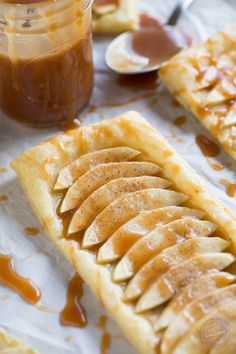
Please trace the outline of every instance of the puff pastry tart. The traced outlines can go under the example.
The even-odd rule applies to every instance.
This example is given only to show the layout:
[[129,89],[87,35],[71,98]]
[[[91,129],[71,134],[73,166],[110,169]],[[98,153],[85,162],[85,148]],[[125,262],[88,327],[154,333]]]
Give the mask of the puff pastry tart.
[[136,29],[138,25],[138,0],[95,0],[93,6],[93,28],[94,32],[107,33],[117,33],[125,31],[130,30]]
[[200,121],[224,147],[231,156],[236,159],[236,72],[235,68],[236,58],[236,24],[224,31],[220,32],[205,42],[180,53],[173,58],[162,67],[159,74],[161,79],[164,84],[176,98],[176,99],[195,115]]
[[36,351],[35,351],[27,346],[21,341],[12,336],[5,331],[1,328],[0,329],[0,353],[3,354],[37,354]]
[[[200,177],[170,146],[167,141],[136,112],[128,112],[114,119],[90,126],[77,129],[52,139],[27,151],[15,160],[12,165],[17,173],[35,211],[50,238],[80,274],[120,326],[127,337],[139,352],[145,354],[191,353],[188,348],[194,345],[190,333],[197,337],[199,323],[216,312],[219,318],[224,311],[221,306],[233,309],[224,314],[232,325],[236,326],[236,293],[235,276],[229,266],[233,267],[236,244],[236,217],[209,193]],[[202,353],[196,346],[194,353]],[[182,348],[186,351],[178,351]]]

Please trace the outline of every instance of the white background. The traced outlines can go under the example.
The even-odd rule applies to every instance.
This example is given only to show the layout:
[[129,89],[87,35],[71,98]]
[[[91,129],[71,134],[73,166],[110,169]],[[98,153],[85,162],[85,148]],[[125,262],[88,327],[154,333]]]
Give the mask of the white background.
[[[52,248],[43,232],[34,238],[24,233],[24,228],[29,226],[40,228],[39,224],[32,212],[13,171],[9,167],[10,162],[20,153],[32,146],[60,132],[56,129],[37,130],[24,127],[3,117],[0,117],[0,167],[7,167],[8,172],[0,175],[0,195],[7,195],[9,199],[4,202],[0,202],[0,253],[13,255],[16,268],[21,275],[31,278],[38,285],[42,292],[42,297],[40,304],[59,312],[64,307],[68,280],[74,274],[71,266],[57,253]],[[42,312],[36,307],[26,303],[16,294],[6,288],[0,286],[0,326],[21,338],[44,354],[65,354],[69,353],[88,354],[98,354],[100,339],[103,332],[96,325],[100,315],[106,313],[87,288],[82,302],[87,310],[89,326],[83,330],[60,326],[58,313]],[[236,181],[236,163],[223,152],[215,161],[226,166],[228,162],[232,162],[232,168],[217,172],[211,169],[195,143],[195,136],[200,133],[209,136],[205,130],[191,115],[187,114],[187,123],[180,129],[172,126],[172,121],[178,116],[186,113],[184,109],[171,107],[172,98],[160,87],[157,91],[158,103],[150,105],[153,97],[141,100],[129,105],[117,108],[100,108],[94,113],[82,112],[83,125],[112,117],[126,110],[135,109],[140,111],[170,142],[176,149],[198,172],[205,179],[216,195],[224,201],[232,210],[236,212],[236,198],[226,198],[224,187],[219,184],[219,178],[226,178],[231,181]],[[196,41],[207,38],[211,34],[236,20],[236,4],[234,0],[196,0],[192,7],[182,18],[178,25],[194,35]],[[144,90],[118,87],[116,83],[117,76],[106,69],[103,58],[105,49],[111,38],[96,37],[94,45],[94,60],[96,73],[95,88],[91,103],[98,104],[105,102],[121,102],[135,96],[148,93]],[[113,339],[110,354],[134,354],[135,352],[124,338],[115,324],[109,320],[108,327]],[[142,0],[142,7],[147,8],[159,18],[164,19],[169,15],[175,4],[175,0]],[[184,138],[184,142],[179,142],[173,134],[173,129],[176,135]],[[66,342],[67,335],[72,335],[72,341]],[[163,90],[165,95],[159,95]]]

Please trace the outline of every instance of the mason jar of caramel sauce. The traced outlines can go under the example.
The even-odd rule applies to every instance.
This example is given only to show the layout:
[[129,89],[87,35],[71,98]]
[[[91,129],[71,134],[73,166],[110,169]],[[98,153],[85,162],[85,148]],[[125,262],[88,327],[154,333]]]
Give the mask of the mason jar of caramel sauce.
[[54,125],[75,118],[90,99],[93,87],[92,36],[91,32],[92,0],[0,0],[0,111],[9,118],[34,126],[45,127]]

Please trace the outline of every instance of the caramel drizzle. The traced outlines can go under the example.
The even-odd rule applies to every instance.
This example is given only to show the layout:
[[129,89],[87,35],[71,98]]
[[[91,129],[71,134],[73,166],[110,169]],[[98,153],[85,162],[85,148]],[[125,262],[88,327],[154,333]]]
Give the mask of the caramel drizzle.
[[81,304],[80,301],[83,295],[83,282],[82,278],[78,275],[76,275],[70,280],[67,293],[67,301],[65,306],[63,310],[61,311],[60,316],[60,321],[62,325],[67,326],[71,326],[75,327],[84,328],[87,326],[87,319],[86,312],[84,308]]
[[224,185],[226,188],[226,193],[229,197],[233,198],[235,196],[236,192],[236,182],[234,183],[231,182],[225,179],[220,179],[220,184]]
[[24,278],[17,274],[15,270],[13,262],[12,257],[4,255],[0,255],[0,284],[4,285],[11,289],[17,293],[28,303],[35,304],[39,301],[41,297],[41,293],[39,289],[31,280]]
[[109,333],[108,333],[106,329],[107,323],[107,318],[105,315],[101,315],[103,316],[100,316],[98,325],[103,331],[103,332],[100,343],[100,354],[108,354],[111,344],[111,337]]
[[202,153],[205,157],[215,157],[219,155],[221,151],[221,150],[218,144],[206,137],[202,135],[198,135],[196,138],[196,142],[200,149]]
[[173,123],[175,126],[179,127],[183,126],[186,122],[186,116],[183,115],[179,115],[181,116],[176,117],[173,122]]
[[0,195],[0,202],[3,201],[4,201],[8,200],[8,196],[6,195]]
[[33,236],[37,236],[35,235],[39,234],[39,229],[32,227],[28,227],[24,229],[25,233],[28,235]]
[[208,158],[206,158],[208,164],[213,170],[218,171],[222,171],[224,170],[224,166],[220,164],[216,163],[212,161]]
[[100,353],[103,354],[108,354],[109,352],[110,347],[111,343],[111,337],[109,333],[108,332],[104,332],[101,339],[100,348]]
[[136,102],[142,99],[150,98],[151,97],[156,96],[156,91],[152,91],[145,94],[132,97],[132,98],[119,102],[105,102],[100,104],[96,104],[90,105],[89,112],[89,113],[93,113],[97,111],[97,109],[102,108],[106,108],[108,107],[113,108],[125,106]]

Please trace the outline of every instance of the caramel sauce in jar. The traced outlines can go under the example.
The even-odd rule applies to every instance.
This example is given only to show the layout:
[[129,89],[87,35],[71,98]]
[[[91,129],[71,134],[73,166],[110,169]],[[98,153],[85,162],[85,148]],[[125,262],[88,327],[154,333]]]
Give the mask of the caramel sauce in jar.
[[0,24],[0,35],[1,39],[0,52],[0,109],[7,116],[18,121],[34,126],[53,126],[65,121],[72,120],[88,102],[92,93],[93,81],[92,45],[91,22],[91,0],[56,0],[41,1],[33,0],[6,0],[0,7],[0,18],[4,19]]

